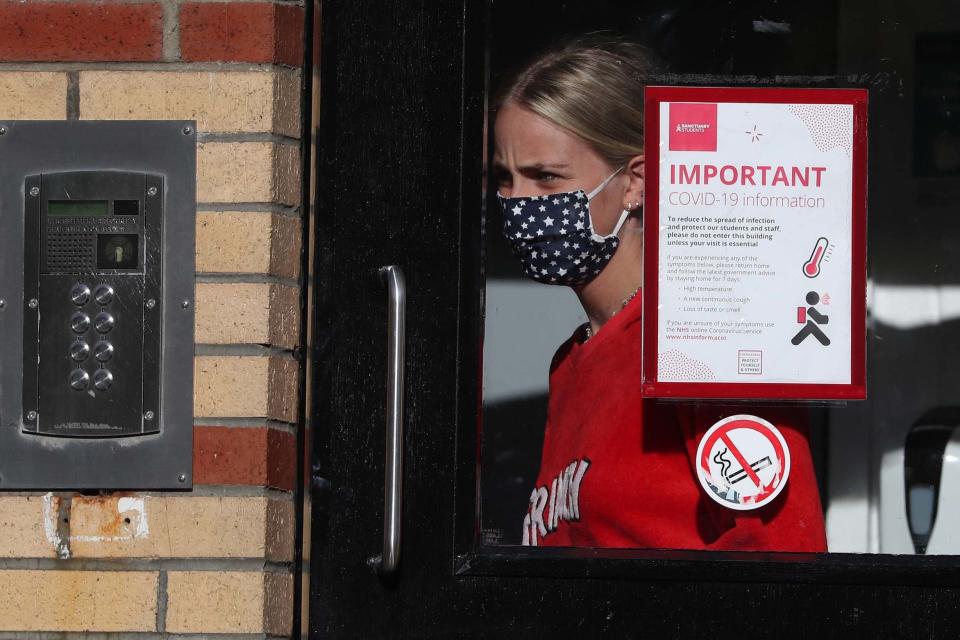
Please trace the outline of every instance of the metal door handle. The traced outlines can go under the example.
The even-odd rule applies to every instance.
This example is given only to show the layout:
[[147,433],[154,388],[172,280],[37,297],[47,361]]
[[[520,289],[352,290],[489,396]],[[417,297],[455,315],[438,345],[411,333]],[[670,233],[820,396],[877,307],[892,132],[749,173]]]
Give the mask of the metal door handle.
[[383,575],[393,574],[399,565],[401,544],[402,498],[403,470],[403,448],[405,344],[405,315],[406,287],[402,269],[395,265],[381,267],[380,273],[387,286],[388,294],[388,343],[386,425],[383,552],[375,561],[377,570]]

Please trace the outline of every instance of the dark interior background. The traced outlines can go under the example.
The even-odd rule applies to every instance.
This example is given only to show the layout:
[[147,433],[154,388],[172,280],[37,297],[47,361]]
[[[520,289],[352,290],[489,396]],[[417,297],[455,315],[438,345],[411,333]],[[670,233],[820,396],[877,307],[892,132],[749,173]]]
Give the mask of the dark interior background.
[[[714,1],[632,2],[623,0],[493,2],[489,44],[491,90],[541,49],[582,33],[605,29],[648,44],[664,61],[669,72],[660,84],[746,84],[806,86],[856,86],[869,88],[868,272],[874,299],[868,312],[868,401],[845,405],[813,406],[812,445],[825,509],[831,500],[850,497],[881,511],[870,526],[876,551],[913,552],[900,533],[889,535],[888,528],[903,528],[911,484],[923,476],[936,497],[943,443],[957,425],[941,417],[957,414],[948,408],[960,405],[960,377],[953,372],[960,355],[960,316],[947,309],[953,285],[960,283],[960,7],[956,2],[925,0],[912,3],[862,0],[818,0],[802,3],[767,1]],[[539,463],[546,397],[543,393],[483,405],[482,530],[485,542],[515,544]],[[487,284],[521,279],[518,266],[500,235],[500,215],[494,206],[486,212],[485,264]],[[929,425],[932,414],[946,435],[928,439],[908,436]],[[931,319],[911,306],[933,306]],[[905,322],[889,319],[905,311]],[[919,516],[933,521],[937,511]]]
[[[703,1],[665,2],[632,2],[621,0],[554,2],[544,0],[519,3],[493,2],[489,51],[491,90],[495,90],[519,67],[544,49],[570,38],[594,31],[609,31],[646,44],[661,57],[668,71],[675,74],[756,76],[797,75],[814,76],[836,74],[837,6],[833,0],[817,0],[807,3]],[[488,543],[519,544],[522,519],[538,469],[543,426],[546,418],[546,395],[538,395],[497,403],[484,403],[482,490],[482,530]],[[496,207],[488,208],[486,226],[486,278],[520,279],[519,266],[499,234],[501,219]],[[486,202],[496,202],[490,193]]]

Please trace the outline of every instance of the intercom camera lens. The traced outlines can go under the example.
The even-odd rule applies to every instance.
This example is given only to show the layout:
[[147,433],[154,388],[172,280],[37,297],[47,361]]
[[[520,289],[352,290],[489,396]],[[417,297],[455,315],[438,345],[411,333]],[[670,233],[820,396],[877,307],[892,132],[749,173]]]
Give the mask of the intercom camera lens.
[[94,292],[94,297],[98,304],[103,305],[109,304],[114,299],[114,289],[109,285],[99,285]]
[[71,299],[74,304],[78,306],[83,306],[89,301],[91,293],[90,289],[86,284],[79,283],[74,285],[70,293]]
[[101,391],[105,391],[111,387],[113,380],[113,375],[109,370],[103,369],[98,369],[94,374],[93,378],[94,386]]
[[71,317],[71,327],[74,332],[80,334],[84,333],[90,327],[90,319],[88,315],[84,313],[78,312]]
[[110,313],[102,312],[96,316],[94,323],[98,333],[105,334],[111,331],[115,323],[113,316]]
[[86,359],[90,351],[89,345],[85,341],[78,340],[71,344],[70,351],[71,357],[75,362],[80,362]]
[[122,270],[137,269],[138,265],[138,252],[139,236],[135,234],[98,234],[97,244],[98,248],[97,267],[101,269],[118,269]]
[[80,391],[85,390],[88,386],[90,381],[90,377],[88,373],[81,369],[75,369],[70,373],[69,380],[70,386],[75,390]]
[[102,341],[95,344],[94,353],[96,359],[101,362],[105,362],[111,359],[114,353],[114,348],[112,344],[106,341]]

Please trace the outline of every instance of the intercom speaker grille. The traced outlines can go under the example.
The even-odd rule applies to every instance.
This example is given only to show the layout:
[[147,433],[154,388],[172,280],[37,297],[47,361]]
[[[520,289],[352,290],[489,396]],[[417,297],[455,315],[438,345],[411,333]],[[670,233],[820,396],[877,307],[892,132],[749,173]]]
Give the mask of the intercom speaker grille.
[[62,234],[50,233],[48,237],[46,252],[46,268],[47,272],[64,271],[93,270],[95,266],[95,238],[93,234],[76,233]]

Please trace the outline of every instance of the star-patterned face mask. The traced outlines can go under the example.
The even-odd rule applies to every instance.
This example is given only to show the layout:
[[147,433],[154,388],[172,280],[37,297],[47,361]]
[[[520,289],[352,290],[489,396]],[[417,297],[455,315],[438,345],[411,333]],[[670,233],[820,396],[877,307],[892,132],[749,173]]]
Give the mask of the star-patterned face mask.
[[539,196],[506,198],[497,193],[504,217],[503,234],[510,243],[514,254],[520,259],[526,276],[543,283],[570,286],[584,284],[595,278],[611,259],[619,244],[618,234],[630,211],[624,210],[610,235],[602,236],[594,231],[589,210],[589,201],[599,194],[622,169],[622,166],[587,195],[583,190]]

